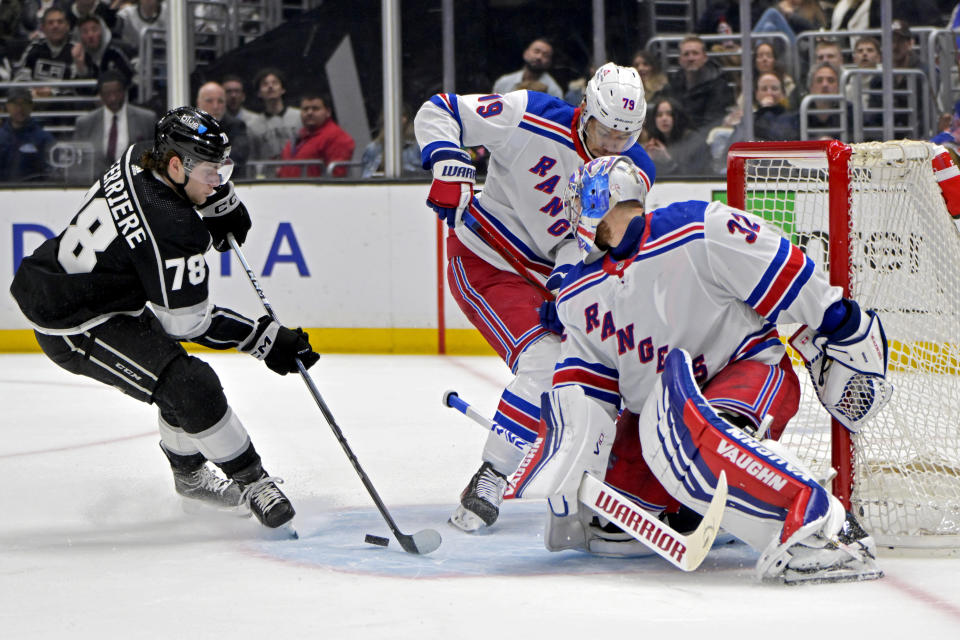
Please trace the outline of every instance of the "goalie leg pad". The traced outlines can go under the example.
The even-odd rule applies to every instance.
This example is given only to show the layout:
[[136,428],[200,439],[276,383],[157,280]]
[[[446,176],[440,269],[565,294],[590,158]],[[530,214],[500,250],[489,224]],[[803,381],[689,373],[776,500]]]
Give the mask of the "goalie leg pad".
[[823,517],[829,509],[829,494],[803,467],[778,455],[763,443],[721,419],[701,394],[694,378],[689,355],[683,350],[675,349],[666,357],[664,370],[646,402],[640,416],[639,431],[645,459],[665,487],[677,500],[700,513],[704,513],[715,490],[720,472],[725,471],[729,481],[729,495],[723,521],[725,529],[758,550],[764,550],[773,538],[779,537],[783,543],[805,526]]
[[572,513],[576,510],[578,489],[585,471],[602,478],[606,471],[615,433],[613,417],[595,401],[588,398],[580,386],[572,385],[555,389],[543,395],[541,410],[540,433],[525,463],[526,474],[518,481],[515,497],[550,498],[552,508]]

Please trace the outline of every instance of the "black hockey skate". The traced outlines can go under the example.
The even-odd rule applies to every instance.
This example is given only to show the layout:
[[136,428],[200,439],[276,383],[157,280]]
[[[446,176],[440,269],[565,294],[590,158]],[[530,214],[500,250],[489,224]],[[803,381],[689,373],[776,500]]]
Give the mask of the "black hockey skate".
[[202,502],[215,508],[237,511],[246,511],[241,494],[241,489],[236,482],[219,477],[205,464],[195,470],[187,471],[174,469],[173,472],[176,492],[183,497]]
[[449,520],[450,524],[466,532],[475,532],[483,527],[492,525],[498,519],[499,511],[507,485],[507,477],[496,471],[489,462],[485,462],[471,479],[467,486],[461,494],[461,503]]
[[[241,499],[261,523],[268,528],[275,529],[288,524],[294,517],[295,511],[289,500],[276,485],[282,483],[282,479],[268,476],[260,464],[256,463],[232,475],[232,479],[239,484],[242,492]],[[290,526],[290,531],[294,537],[296,532]]]

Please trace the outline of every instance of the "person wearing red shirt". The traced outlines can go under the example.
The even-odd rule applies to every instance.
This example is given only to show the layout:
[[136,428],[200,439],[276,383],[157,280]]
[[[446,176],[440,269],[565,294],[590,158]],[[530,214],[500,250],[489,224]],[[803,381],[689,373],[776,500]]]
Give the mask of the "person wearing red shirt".
[[[351,161],[356,143],[352,137],[335,123],[332,116],[329,97],[310,93],[302,95],[300,108],[303,127],[298,133],[296,139],[287,142],[281,154],[281,159],[294,160],[323,159],[324,165],[307,165],[305,175],[309,177],[319,177],[323,175],[325,168],[335,161]],[[304,176],[303,166],[289,165],[278,168],[277,176],[281,178],[296,178]],[[346,177],[348,167],[339,167],[332,172],[335,177]]]

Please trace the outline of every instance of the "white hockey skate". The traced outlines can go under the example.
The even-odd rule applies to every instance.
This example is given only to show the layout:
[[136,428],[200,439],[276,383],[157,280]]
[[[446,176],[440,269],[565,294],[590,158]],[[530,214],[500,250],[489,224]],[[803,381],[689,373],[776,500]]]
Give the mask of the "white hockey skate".
[[507,485],[507,480],[505,476],[495,470],[489,462],[485,462],[474,475],[461,495],[461,503],[447,522],[464,532],[473,533],[491,525],[497,520]]
[[851,513],[847,512],[842,526],[836,535],[828,537],[821,531],[791,545],[777,545],[775,549],[764,553],[758,562],[757,568],[762,580],[791,584],[873,580],[883,577],[883,573],[876,561],[876,542],[859,524]]

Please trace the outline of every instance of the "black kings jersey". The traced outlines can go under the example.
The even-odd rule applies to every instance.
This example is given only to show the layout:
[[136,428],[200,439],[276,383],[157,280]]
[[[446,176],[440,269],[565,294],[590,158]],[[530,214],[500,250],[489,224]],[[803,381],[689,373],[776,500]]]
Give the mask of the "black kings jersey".
[[204,256],[212,241],[195,207],[151,172],[140,169],[139,154],[150,147],[142,144],[133,146],[87,191],[76,215],[59,235],[44,242],[33,254],[21,262],[10,290],[28,320],[40,333],[67,334],[83,332],[118,314],[138,315],[148,304],[172,337],[207,343],[203,336],[210,331],[212,317],[226,311],[233,319],[230,337],[217,345],[221,348],[236,346],[252,332],[253,322],[227,310],[216,309],[208,302],[208,269]]

